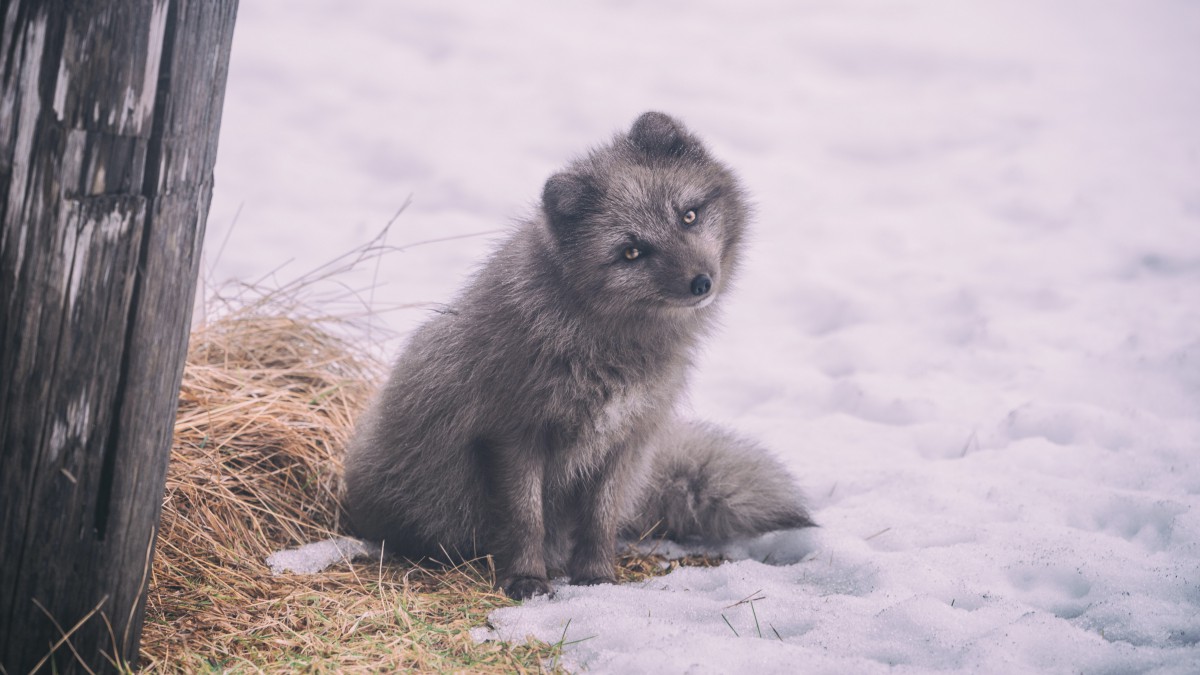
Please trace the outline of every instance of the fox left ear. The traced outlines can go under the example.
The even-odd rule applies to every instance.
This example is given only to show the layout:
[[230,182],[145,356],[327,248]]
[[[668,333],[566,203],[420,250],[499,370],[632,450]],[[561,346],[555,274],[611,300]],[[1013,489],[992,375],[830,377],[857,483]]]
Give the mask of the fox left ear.
[[555,234],[563,235],[572,230],[577,220],[583,216],[596,210],[600,200],[600,191],[588,176],[573,173],[563,172],[552,175],[545,184],[542,197],[543,209]]
[[680,122],[663,113],[651,111],[642,114],[634,123],[628,137],[637,148],[651,156],[681,156],[692,150],[697,144]]

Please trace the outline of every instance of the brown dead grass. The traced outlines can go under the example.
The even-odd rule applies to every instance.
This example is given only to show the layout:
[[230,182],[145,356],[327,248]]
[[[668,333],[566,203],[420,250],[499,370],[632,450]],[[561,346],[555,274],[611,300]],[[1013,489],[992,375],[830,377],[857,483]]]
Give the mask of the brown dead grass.
[[[486,562],[449,569],[426,568],[393,559],[340,564],[320,574],[272,576],[263,559],[272,552],[329,537],[340,532],[341,456],[356,413],[363,408],[381,372],[375,362],[340,335],[355,334],[354,328],[312,315],[293,293],[273,293],[226,305],[217,317],[193,331],[181,392],[142,642],[142,667],[149,672],[336,672],[414,670],[424,671],[519,672],[555,669],[562,646],[535,641],[520,645],[473,642],[468,630],[485,624],[488,612],[513,603],[495,590]],[[660,575],[682,564],[713,565],[707,558],[668,562],[656,555],[625,555],[619,563],[622,582]]]
[[349,331],[330,320],[303,318],[303,306],[269,295],[230,311],[193,332],[181,393],[142,644],[143,667],[149,671],[349,672],[405,669],[495,671],[535,670],[555,652],[551,645],[474,644],[467,631],[485,622],[488,611],[511,603],[493,590],[482,566],[432,571],[393,560],[339,565],[323,574],[272,576],[263,559],[273,551],[326,538],[340,531],[341,455],[355,415],[364,406],[379,373],[376,364],[339,335]]

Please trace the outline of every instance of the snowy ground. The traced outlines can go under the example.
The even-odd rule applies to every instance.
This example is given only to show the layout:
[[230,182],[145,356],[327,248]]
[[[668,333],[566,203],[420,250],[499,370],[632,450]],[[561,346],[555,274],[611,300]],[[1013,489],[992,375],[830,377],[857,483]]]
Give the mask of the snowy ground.
[[[780,454],[809,491],[820,531],[774,535],[731,551],[744,559],[713,570],[687,569],[638,586],[573,588],[493,614],[494,636],[569,641],[568,663],[599,672],[694,672],[1071,671],[1200,672],[1200,75],[1200,4],[1186,0],[1135,2],[887,1],[696,3],[335,2],[244,0],[235,41],[208,242],[214,278],[256,279],[294,258],[277,276],[287,279],[369,239],[413,196],[388,238],[394,246],[495,230],[529,209],[545,178],[571,156],[652,108],[679,115],[742,175],[759,204],[755,241],[738,291],[726,298],[726,330],[708,346],[693,384],[692,410],[763,439]],[[408,248],[353,283],[378,286],[361,297],[377,308],[448,301],[495,233]],[[426,314],[411,308],[385,314],[391,327],[406,331]]]

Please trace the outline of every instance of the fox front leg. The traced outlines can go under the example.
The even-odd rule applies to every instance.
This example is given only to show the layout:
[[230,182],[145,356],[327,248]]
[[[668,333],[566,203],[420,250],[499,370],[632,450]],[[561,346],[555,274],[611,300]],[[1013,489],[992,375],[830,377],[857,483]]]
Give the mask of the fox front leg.
[[491,548],[496,558],[498,570],[498,584],[509,597],[518,600],[551,593],[543,551],[545,532],[543,516],[543,482],[544,468],[541,461],[533,461],[514,453],[492,463],[490,498],[493,523]]
[[592,585],[615,582],[616,538],[624,497],[630,483],[629,470],[621,449],[610,455],[602,471],[597,472],[592,479],[581,486],[576,496],[576,539],[569,566],[572,585]]

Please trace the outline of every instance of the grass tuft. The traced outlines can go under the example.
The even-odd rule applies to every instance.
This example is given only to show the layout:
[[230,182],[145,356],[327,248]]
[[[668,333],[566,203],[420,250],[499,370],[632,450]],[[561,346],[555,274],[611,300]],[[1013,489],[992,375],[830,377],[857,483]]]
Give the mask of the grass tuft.
[[294,293],[265,293],[245,298],[222,304],[220,314],[193,330],[181,392],[142,641],[142,666],[145,671],[343,672],[409,669],[488,672],[539,671],[554,651],[549,644],[474,643],[468,630],[485,624],[488,612],[513,603],[494,589],[485,563],[430,570],[397,559],[341,564],[321,574],[272,576],[264,561],[269,553],[333,536],[341,531],[342,453],[356,414],[364,407],[381,373],[378,364],[341,335],[354,334],[354,326],[307,311]]

